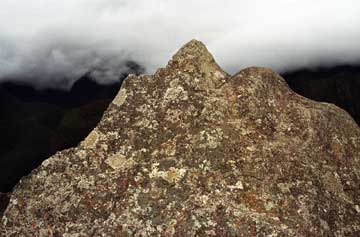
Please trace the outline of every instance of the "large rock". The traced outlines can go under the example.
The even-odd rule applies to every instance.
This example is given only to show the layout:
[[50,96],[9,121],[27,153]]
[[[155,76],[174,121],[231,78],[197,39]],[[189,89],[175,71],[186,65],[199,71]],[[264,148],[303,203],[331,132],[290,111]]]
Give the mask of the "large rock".
[[300,96],[290,90],[282,78],[269,69],[252,67],[241,71],[232,77],[226,74],[216,63],[203,44],[197,41],[190,41],[175,55],[166,68],[160,69],[152,76],[130,76],[124,83],[119,93],[104,115],[100,123],[78,147],[60,152],[47,160],[16,186],[2,221],[4,235],[9,236],[242,236],[355,236],[360,234],[360,129],[348,114],[334,105],[315,102]]

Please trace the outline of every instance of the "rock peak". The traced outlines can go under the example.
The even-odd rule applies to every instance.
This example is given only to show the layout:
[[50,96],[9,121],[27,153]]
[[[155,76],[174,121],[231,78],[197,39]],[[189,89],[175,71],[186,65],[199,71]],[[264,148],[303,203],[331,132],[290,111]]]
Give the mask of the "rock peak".
[[212,55],[208,50],[206,46],[200,41],[193,39],[180,48],[177,52],[172,58],[167,67],[170,70],[178,69],[182,72],[190,74],[195,77],[200,75],[205,79],[213,86],[217,87],[219,84],[223,83],[223,79],[229,76],[217,63]]
[[174,55],[173,60],[186,59],[190,58],[191,59],[195,57],[213,58],[213,57],[206,47],[205,44],[200,41],[193,39],[180,48],[176,54]]

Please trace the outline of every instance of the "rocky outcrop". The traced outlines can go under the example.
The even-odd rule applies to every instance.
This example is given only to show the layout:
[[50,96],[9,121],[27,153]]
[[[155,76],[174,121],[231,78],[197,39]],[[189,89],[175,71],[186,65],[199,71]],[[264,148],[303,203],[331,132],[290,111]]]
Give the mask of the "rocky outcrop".
[[298,95],[289,89],[284,80],[270,69],[252,67],[230,76],[219,67],[201,42],[193,40],[180,49],[166,67],[157,71],[153,76],[130,76],[124,83],[119,93],[105,113],[100,123],[78,147],[60,152],[47,160],[16,186],[2,221],[2,234],[6,236],[357,236],[360,232],[360,129],[348,114],[332,104],[315,102]]

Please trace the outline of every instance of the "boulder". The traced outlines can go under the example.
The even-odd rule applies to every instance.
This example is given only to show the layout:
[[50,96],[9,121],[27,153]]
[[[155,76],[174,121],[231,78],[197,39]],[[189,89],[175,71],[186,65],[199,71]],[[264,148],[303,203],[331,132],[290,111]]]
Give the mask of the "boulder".
[[23,178],[13,191],[10,203],[3,216],[1,233],[6,236],[241,236],[355,236],[360,234],[360,129],[351,117],[343,110],[331,104],[312,101],[293,92],[282,78],[270,69],[255,67],[247,68],[232,76],[222,70],[201,42],[193,40],[179,50],[165,68],[161,68],[153,75],[129,76],[124,82],[118,94],[106,111],[97,127],[77,147],[59,152],[45,161],[28,176]]

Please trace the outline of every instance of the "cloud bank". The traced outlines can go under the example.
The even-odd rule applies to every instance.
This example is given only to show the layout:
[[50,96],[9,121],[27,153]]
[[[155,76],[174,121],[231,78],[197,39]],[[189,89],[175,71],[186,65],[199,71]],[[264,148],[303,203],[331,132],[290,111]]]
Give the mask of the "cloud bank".
[[302,67],[318,65],[323,66],[344,63],[354,64],[360,62],[360,2],[356,0],[229,0],[221,1],[213,0],[62,0],[0,0],[0,81],[9,80],[22,80],[40,87],[69,87],[78,77],[93,69],[97,81],[107,83],[117,80],[119,75],[129,70],[127,61],[134,61],[145,67],[149,74],[157,68],[164,66],[173,53],[183,44],[194,38],[203,41],[212,52],[221,66],[231,74],[244,67],[255,65],[271,67],[279,72]]

